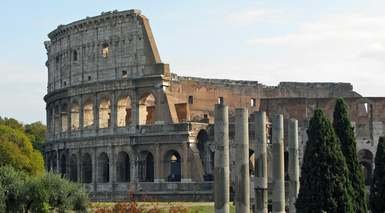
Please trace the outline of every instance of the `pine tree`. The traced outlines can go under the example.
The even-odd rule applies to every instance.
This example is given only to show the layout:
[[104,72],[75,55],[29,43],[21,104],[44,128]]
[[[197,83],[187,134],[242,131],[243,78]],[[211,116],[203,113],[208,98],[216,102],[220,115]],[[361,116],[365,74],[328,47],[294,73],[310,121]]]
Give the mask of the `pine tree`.
[[351,185],[349,193],[351,197],[353,207],[357,213],[367,213],[366,194],[364,180],[360,164],[359,163],[357,157],[356,142],[354,134],[354,130],[351,124],[348,113],[348,108],[345,102],[342,98],[338,98],[336,102],[333,117],[334,118],[333,123],[335,133],[340,142],[341,150],[345,158],[348,170],[348,180]]
[[370,191],[370,197],[369,201],[371,212],[376,213],[381,213],[385,212],[385,157],[385,139],[384,137],[380,137],[375,158],[375,166],[373,178]]
[[308,131],[307,129],[308,139],[305,151],[301,173],[300,182],[300,189],[296,205],[297,213],[309,213],[320,212],[337,213],[354,212],[348,192],[347,176],[348,172],[345,161],[330,121],[325,116],[321,110],[317,109],[310,121]]

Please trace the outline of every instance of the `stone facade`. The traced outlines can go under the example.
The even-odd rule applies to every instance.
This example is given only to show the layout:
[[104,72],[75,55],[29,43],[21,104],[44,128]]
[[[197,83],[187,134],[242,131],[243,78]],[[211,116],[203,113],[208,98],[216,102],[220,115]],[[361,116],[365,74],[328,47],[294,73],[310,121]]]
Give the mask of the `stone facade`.
[[[304,83],[284,82],[274,87],[261,84],[255,81],[240,81],[184,77],[170,73],[169,65],[162,62],[147,18],[137,10],[107,12],[95,17],[91,17],[65,25],[61,25],[49,34],[49,41],[45,42],[47,53],[48,82],[47,95],[43,98],[46,102],[48,133],[45,157],[47,169],[59,172],[71,180],[85,183],[94,200],[115,200],[128,199],[130,195],[142,198],[147,196],[162,200],[203,200],[212,199],[212,184],[214,154],[213,137],[214,107],[216,103],[224,101],[229,107],[230,131],[230,172],[235,170],[234,114],[236,107],[247,107],[249,114],[258,111],[267,111],[268,118],[277,113],[284,114],[286,131],[288,117],[298,119],[299,133],[299,156],[302,155],[306,139],[307,122],[316,106],[322,108],[331,117],[336,97],[345,97],[350,107],[358,141],[359,158],[369,178],[373,168],[373,163],[378,137],[384,134],[385,114],[385,98],[365,98],[353,91],[352,85],[345,83]],[[252,147],[255,147],[254,128],[250,128],[250,168],[254,167],[254,157]],[[267,156],[269,166],[271,157],[269,144]],[[287,132],[285,131],[285,151],[287,148]],[[234,173],[231,172],[231,183],[234,184]]]

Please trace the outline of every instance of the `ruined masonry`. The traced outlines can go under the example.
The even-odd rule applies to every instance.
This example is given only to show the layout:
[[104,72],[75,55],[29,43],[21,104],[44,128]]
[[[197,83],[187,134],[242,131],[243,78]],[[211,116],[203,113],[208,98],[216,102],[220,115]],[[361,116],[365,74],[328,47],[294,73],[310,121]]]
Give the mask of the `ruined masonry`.
[[[272,183],[292,188],[298,187],[298,168],[288,163],[290,159],[296,158],[301,166],[304,147],[307,139],[306,128],[315,108],[322,108],[331,119],[336,97],[344,97],[349,106],[357,140],[358,159],[363,167],[368,185],[373,169],[373,163],[378,137],[384,135],[385,113],[385,97],[363,97],[354,91],[350,83],[312,83],[282,82],[275,86],[267,86],[255,81],[241,81],[184,77],[171,73],[169,65],[162,62],[148,19],[137,10],[107,12],[65,25],[60,25],[48,35],[49,40],[44,43],[47,53],[48,83],[45,97],[48,129],[45,157],[47,169],[60,173],[72,181],[84,183],[93,200],[106,201],[127,200],[132,196],[138,199],[152,198],[158,200],[214,200],[214,176],[219,172],[229,172],[229,178],[221,184],[230,186],[229,190],[222,193],[233,196],[236,191],[237,151],[235,108],[245,108],[249,119],[248,154],[251,208],[257,207],[258,212],[266,212],[266,208],[273,208],[278,212],[282,211],[282,202],[289,208],[293,203],[291,198],[296,194],[284,195],[286,201],[282,200],[282,192],[289,193],[287,189],[272,195]],[[214,108],[219,102],[228,106],[228,124],[229,162],[215,165],[216,157],[220,154],[214,135],[219,134],[214,127],[215,119]],[[271,120],[278,114],[282,114],[282,135],[278,146]],[[278,147],[284,157],[277,163],[272,156]],[[298,128],[298,136],[287,136],[290,128]],[[289,119],[297,119],[297,126],[290,124]],[[256,134],[257,129],[264,129],[264,135]],[[258,205],[254,206],[255,194],[262,195],[257,197]],[[261,138],[266,144],[257,143],[257,138]],[[280,174],[278,179],[272,174]],[[292,151],[297,146],[299,151]],[[230,202],[223,198],[224,203]]]

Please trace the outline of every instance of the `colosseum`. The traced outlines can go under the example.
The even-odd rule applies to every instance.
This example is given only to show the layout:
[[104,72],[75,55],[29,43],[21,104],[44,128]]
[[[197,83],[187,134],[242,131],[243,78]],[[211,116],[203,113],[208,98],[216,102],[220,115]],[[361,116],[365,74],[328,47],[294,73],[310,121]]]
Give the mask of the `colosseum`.
[[[364,170],[367,184],[370,182],[378,138],[384,134],[385,114],[385,97],[363,97],[354,91],[350,83],[316,83],[282,82],[275,86],[267,86],[255,81],[242,81],[200,78],[179,76],[171,72],[168,64],[162,62],[147,18],[138,10],[107,12],[65,25],[60,25],[48,35],[50,41],[46,41],[48,77],[47,93],[45,97],[48,129],[45,157],[47,170],[53,170],[73,181],[84,183],[93,200],[121,200],[128,199],[132,196],[143,199],[150,198],[161,200],[212,200],[213,176],[213,158],[215,150],[213,143],[213,116],[214,106],[219,100],[229,106],[230,122],[230,170],[234,168],[234,108],[239,107],[247,107],[249,112],[266,111],[268,116],[277,113],[283,114],[286,119],[295,117],[299,122],[300,157],[307,139],[306,130],[309,119],[315,108],[322,108],[331,118],[336,97],[344,97],[350,108],[350,113],[357,140],[358,158]],[[250,148],[250,164],[254,165],[254,151]],[[250,144],[256,143],[251,133]],[[250,175],[254,176],[254,171],[250,168]],[[284,159],[288,158],[287,151]]]

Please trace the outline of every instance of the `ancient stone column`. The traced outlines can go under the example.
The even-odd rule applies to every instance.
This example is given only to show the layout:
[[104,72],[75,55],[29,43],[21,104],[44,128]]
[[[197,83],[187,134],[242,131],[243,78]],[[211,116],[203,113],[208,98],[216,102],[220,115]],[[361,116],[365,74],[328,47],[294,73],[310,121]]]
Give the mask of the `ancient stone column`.
[[284,177],[284,148],[283,137],[284,133],[283,126],[283,115],[276,115],[273,117],[272,128],[272,158],[273,163],[272,168],[272,211],[274,213],[285,213],[285,193],[284,186],[285,188]]
[[255,180],[254,184],[255,188],[255,213],[268,213],[268,188],[267,165],[267,140],[266,135],[267,137],[266,130],[266,112],[256,112],[254,117],[255,121],[255,136],[256,140],[255,153]]
[[248,110],[245,108],[237,108],[235,112],[235,127],[236,159],[236,180],[235,209],[237,213],[246,213],[250,212],[250,189],[249,166],[249,139],[248,116]]
[[288,133],[289,163],[288,167],[289,179],[290,180],[289,185],[289,211],[290,213],[294,213],[296,212],[295,203],[299,190],[299,168],[298,147],[298,121],[292,118],[289,122],[288,129]]
[[229,187],[229,134],[228,111],[228,107],[222,103],[215,105],[215,121],[214,130],[215,144],[216,148],[215,150],[214,173],[214,190],[215,212],[218,213],[229,213],[229,194],[230,196]]

